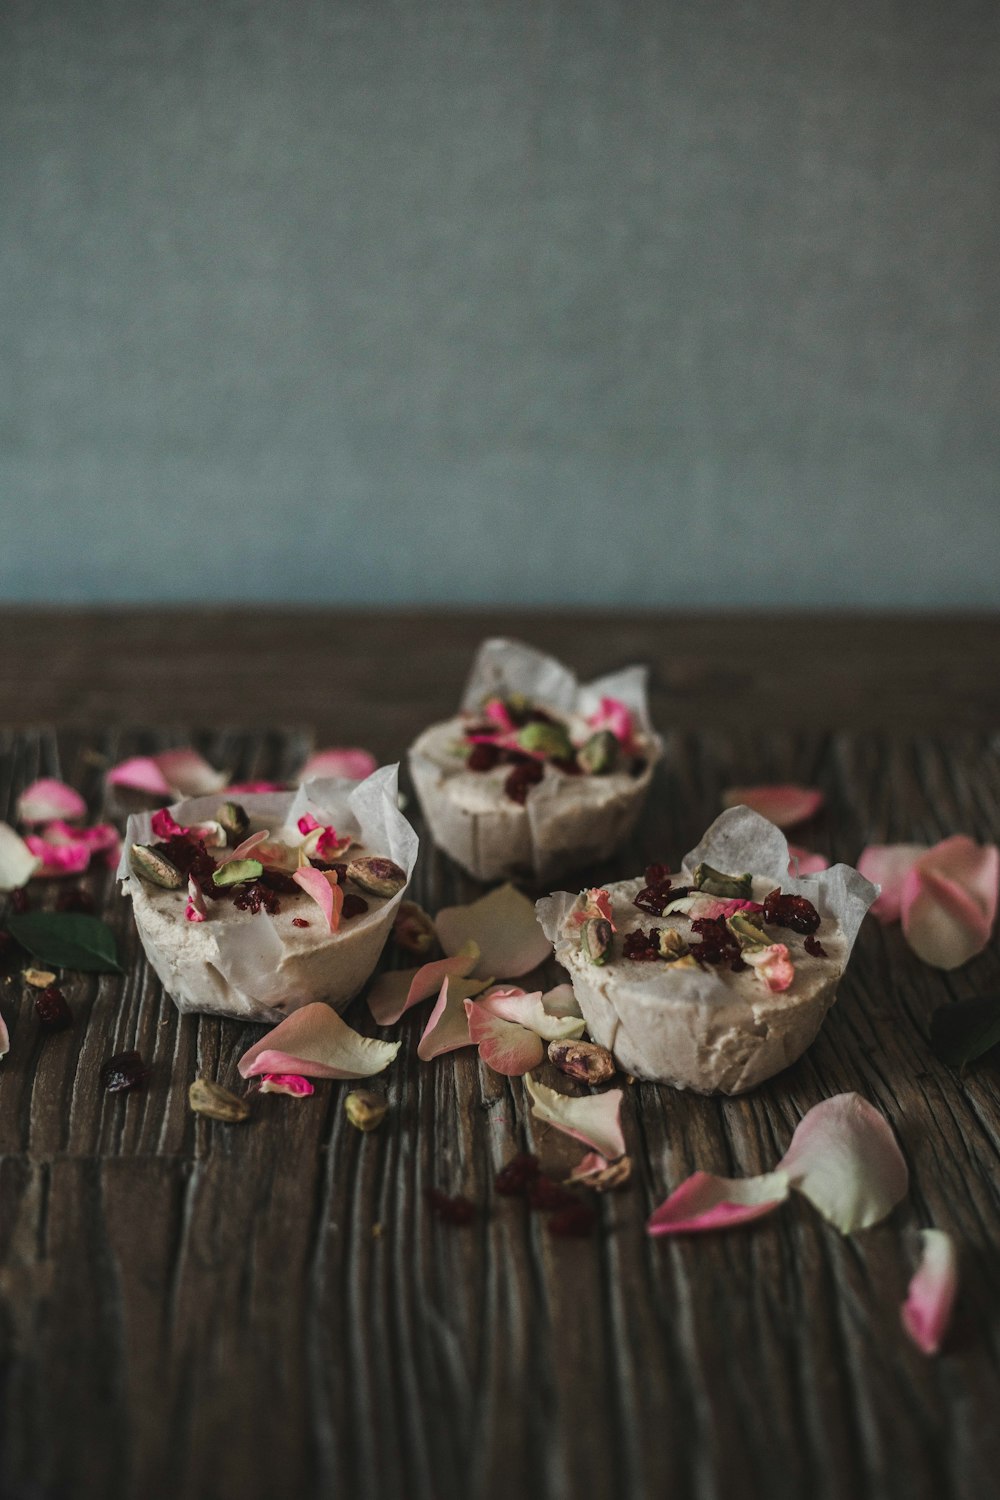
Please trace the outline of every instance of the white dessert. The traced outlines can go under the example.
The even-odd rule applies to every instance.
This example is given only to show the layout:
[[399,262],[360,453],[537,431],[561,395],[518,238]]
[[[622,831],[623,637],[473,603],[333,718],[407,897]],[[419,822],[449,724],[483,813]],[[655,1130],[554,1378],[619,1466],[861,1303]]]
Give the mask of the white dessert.
[[[346,881],[345,894],[363,896],[368,910],[341,921],[338,931],[331,931],[322,909],[305,891],[277,892],[278,912],[240,910],[230,898],[204,900],[205,920],[188,920],[188,890],[168,890],[146,880],[134,867],[129,852],[134,844],[156,844],[149,813],[130,818],[119,873],[124,893],[131,897],[138,932],[150,964],[180,1010],[225,1014],[258,1021],[276,1021],[303,1005],[319,999],[340,1010],[358,993],[376,966],[406,887],[385,898]],[[410,877],[416,856],[418,840],[396,805],[396,766],[381,769],[361,784],[344,781],[312,781],[295,793],[241,797],[240,802],[250,818],[250,833],[266,827],[276,841],[302,842],[297,820],[306,813],[356,840],[342,858],[348,862],[367,854],[390,858]],[[169,810],[179,824],[190,825],[212,818],[221,798],[217,795],[183,801]]]
[[[644,670],[635,668],[583,686],[557,662],[515,642],[494,639],[480,649],[459,715],[425,730],[410,749],[409,764],[417,794],[436,844],[475,878],[484,882],[517,879],[549,881],[566,872],[603,861],[630,836],[639,818],[662,748],[647,719]],[[483,723],[483,705],[491,699],[527,699],[565,730],[575,756],[593,736],[601,702],[611,700],[626,710],[631,729],[627,742],[619,742],[610,769],[571,775],[550,758],[540,760],[542,779],[526,789],[523,802],[512,799],[505,789],[514,766],[505,762],[484,770],[468,769],[471,746],[466,733]]]
[[814,877],[789,877],[787,845],[779,830],[742,806],[723,814],[672,880],[675,886],[688,885],[698,864],[753,875],[751,899],[758,902],[778,886],[784,894],[805,895],[821,917],[814,935],[826,956],[808,953],[803,934],[753,915],[748,919],[763,926],[769,944],[785,944],[795,972],[787,988],[770,989],[763,973],[751,963],[734,973],[731,966],[624,958],[623,941],[638,929],[674,931],[697,953],[699,935],[692,931],[689,913],[654,915],[633,906],[644,880],[632,878],[606,887],[616,930],[603,965],[593,963],[581,946],[581,926],[572,919],[579,898],[563,892],[537,902],[538,919],[569,974],[591,1038],[611,1051],[625,1072],[704,1093],[737,1094],[748,1090],[792,1064],[813,1041],[833,1001],[859,926],[878,890],[847,866],[837,866]]

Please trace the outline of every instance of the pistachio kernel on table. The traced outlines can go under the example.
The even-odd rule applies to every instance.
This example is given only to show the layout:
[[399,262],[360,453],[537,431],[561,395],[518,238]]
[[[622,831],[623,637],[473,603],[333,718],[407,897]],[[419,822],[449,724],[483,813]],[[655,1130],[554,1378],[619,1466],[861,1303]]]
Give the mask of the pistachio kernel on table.
[[344,1109],[350,1123],[356,1128],[364,1133],[370,1133],[380,1125],[388,1110],[388,1104],[385,1098],[374,1091],[362,1089],[349,1092],[344,1101]]
[[244,1122],[250,1115],[249,1103],[208,1078],[201,1076],[192,1082],[188,1091],[189,1106],[195,1112],[226,1123]]

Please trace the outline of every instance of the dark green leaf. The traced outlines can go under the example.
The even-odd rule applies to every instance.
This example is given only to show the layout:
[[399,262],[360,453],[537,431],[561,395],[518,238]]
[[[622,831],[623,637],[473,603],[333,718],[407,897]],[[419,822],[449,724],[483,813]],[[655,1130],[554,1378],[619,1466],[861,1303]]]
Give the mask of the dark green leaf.
[[94,916],[77,913],[34,912],[21,915],[11,915],[6,918],[6,926],[16,940],[36,958],[55,967],[90,972],[122,972],[118,962],[115,936],[107,924]]
[[951,1003],[936,1010],[931,1017],[930,1038],[932,1048],[941,1059],[953,1067],[963,1069],[972,1061],[1000,1045],[1000,994],[987,994],[970,999]]

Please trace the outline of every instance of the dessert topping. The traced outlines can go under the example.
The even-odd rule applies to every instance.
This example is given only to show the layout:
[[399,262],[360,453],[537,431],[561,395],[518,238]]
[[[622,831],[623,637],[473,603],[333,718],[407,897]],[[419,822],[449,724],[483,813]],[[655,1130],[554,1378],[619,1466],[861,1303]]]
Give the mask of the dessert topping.
[[610,730],[600,730],[591,736],[576,753],[577,763],[583,772],[590,775],[605,775],[614,772],[619,766],[621,758],[620,742]]
[[584,922],[580,932],[580,948],[585,958],[594,965],[605,965],[613,939],[613,929],[610,922],[603,918],[589,918]]
[[752,895],[752,876],[748,873],[733,875],[718,871],[706,863],[702,863],[695,868],[692,878],[692,885],[694,889],[716,897],[750,899]]
[[574,750],[568,734],[563,726],[555,723],[532,721],[518,732],[518,744],[521,749],[530,754],[558,760],[569,760],[573,758]]
[[679,932],[674,929],[656,929],[656,937],[659,957],[670,963],[674,964],[689,960],[684,966],[691,966],[696,962],[690,955],[690,948]]
[[249,817],[242,805],[234,801],[227,801],[218,808],[216,814],[216,820],[221,825],[227,836],[234,846],[246,838],[249,831]]
[[775,888],[764,899],[764,917],[767,924],[786,927],[802,934],[813,934],[820,926],[820,918],[816,909],[810,901],[804,897],[790,894],[782,894],[780,888]]
[[176,890],[182,889],[185,884],[185,874],[159,848],[134,843],[131,848],[131,865],[145,880],[163,889]]
[[347,866],[347,877],[364,891],[378,897],[391,898],[404,888],[407,882],[406,872],[400,866],[390,859],[377,856],[363,856],[350,861]]
[[260,861],[252,859],[229,860],[230,861],[217,867],[212,876],[213,883],[221,888],[258,880],[263,873],[263,867]]
[[530,760],[514,767],[505,779],[504,791],[509,799],[520,805],[524,805],[530,788],[540,782],[544,775],[544,766],[540,761]]

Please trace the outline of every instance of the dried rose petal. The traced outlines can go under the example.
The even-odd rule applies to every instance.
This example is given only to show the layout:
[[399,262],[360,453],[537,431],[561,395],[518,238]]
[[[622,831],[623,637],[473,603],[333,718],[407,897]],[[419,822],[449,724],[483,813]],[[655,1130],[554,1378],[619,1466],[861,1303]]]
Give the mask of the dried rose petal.
[[468,941],[474,941],[480,949],[480,958],[473,972],[476,976],[494,975],[509,979],[519,978],[551,955],[552,946],[538,925],[533,904],[511,884],[505,884],[469,905],[445,908],[436,915],[436,926],[440,942],[446,954],[455,955]]
[[296,1074],[264,1073],[259,1076],[259,1092],[264,1093],[277,1093],[295,1097],[306,1097],[315,1093],[314,1085],[307,1078]]
[[824,804],[824,796],[821,790],[790,784],[730,788],[723,793],[723,806],[728,809],[743,804],[768,819],[781,829],[792,827],[814,816]]
[[304,1076],[334,1078],[364,1078],[380,1072],[396,1057],[400,1044],[384,1042],[362,1036],[352,1030],[332,1008],[320,1002],[311,1002],[290,1014],[244,1054],[237,1065],[241,1076],[247,1078],[266,1073],[291,1073]]
[[564,1095],[535,1082],[527,1076],[525,1085],[532,1100],[532,1113],[536,1118],[585,1143],[608,1158],[616,1158],[627,1153],[620,1122],[622,1090],[617,1089],[582,1097]]
[[902,1310],[903,1327],[922,1353],[930,1355],[937,1354],[947,1332],[958,1287],[958,1267],[956,1247],[952,1237],[940,1230],[926,1229],[921,1232],[922,1253],[920,1263],[909,1284],[907,1298]]
[[18,799],[16,815],[20,823],[39,824],[61,819],[76,820],[86,818],[87,805],[79,793],[63,782],[52,778],[42,778],[29,785]]

